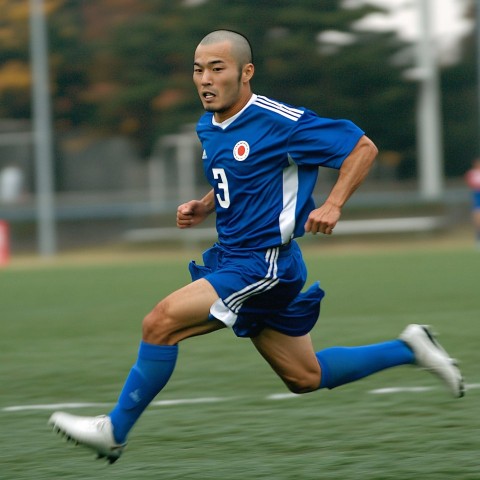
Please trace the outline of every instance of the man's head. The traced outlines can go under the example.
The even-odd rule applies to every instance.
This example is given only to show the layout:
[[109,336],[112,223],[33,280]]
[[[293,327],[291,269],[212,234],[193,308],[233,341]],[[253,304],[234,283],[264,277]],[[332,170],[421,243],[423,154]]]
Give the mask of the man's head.
[[210,45],[225,42],[229,42],[232,47],[232,54],[237,61],[240,70],[245,65],[249,63],[253,63],[253,55],[251,46],[247,38],[241,34],[230,30],[218,30],[210,33],[202,39],[199,45]]
[[232,31],[224,30],[219,30],[210,33],[202,39],[195,52],[193,79],[205,110],[214,112],[216,121],[224,121],[242,109],[251,96],[250,81],[254,73],[254,67],[252,63],[252,51],[248,40],[242,35]]

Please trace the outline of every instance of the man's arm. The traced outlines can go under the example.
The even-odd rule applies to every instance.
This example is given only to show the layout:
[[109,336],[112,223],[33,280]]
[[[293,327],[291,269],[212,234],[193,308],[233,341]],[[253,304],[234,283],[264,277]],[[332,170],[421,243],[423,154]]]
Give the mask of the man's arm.
[[215,211],[214,192],[212,188],[201,200],[192,200],[179,206],[177,209],[177,227],[183,229],[193,227],[204,221],[209,215]]
[[369,138],[364,135],[360,139],[352,151],[344,161],[339,171],[339,176],[324,204],[311,212],[305,225],[305,231],[315,234],[319,232],[326,234],[331,234],[341,215],[342,208],[353,193],[363,181],[368,173],[378,152],[377,147]]

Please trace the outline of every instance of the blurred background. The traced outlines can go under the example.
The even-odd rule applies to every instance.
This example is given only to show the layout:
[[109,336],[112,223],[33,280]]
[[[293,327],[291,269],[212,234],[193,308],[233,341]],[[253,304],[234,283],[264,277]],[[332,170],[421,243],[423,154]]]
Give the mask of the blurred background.
[[[9,255],[32,253],[45,257],[74,249],[114,245],[188,243],[214,238],[213,224],[186,234],[175,229],[176,205],[202,196],[209,188],[203,179],[200,147],[193,127],[203,112],[191,80],[193,51],[201,38],[212,29],[226,28],[240,31],[250,39],[254,49],[256,72],[253,84],[254,92],[296,105],[306,106],[324,117],[351,119],[367,132],[380,149],[378,161],[366,183],[352,200],[338,229],[340,234],[423,232],[462,228],[470,223],[470,194],[463,178],[479,151],[478,40],[475,26],[478,10],[475,0],[237,0],[99,0],[94,2],[74,0],[0,0],[0,235],[8,235]],[[327,193],[336,173],[322,170],[316,194],[319,202]]]

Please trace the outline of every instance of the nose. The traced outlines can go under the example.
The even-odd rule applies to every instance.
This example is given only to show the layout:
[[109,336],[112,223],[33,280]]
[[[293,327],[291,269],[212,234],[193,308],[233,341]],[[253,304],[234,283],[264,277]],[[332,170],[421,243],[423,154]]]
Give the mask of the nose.
[[203,86],[210,85],[212,83],[210,74],[208,71],[204,71],[201,79],[201,83]]

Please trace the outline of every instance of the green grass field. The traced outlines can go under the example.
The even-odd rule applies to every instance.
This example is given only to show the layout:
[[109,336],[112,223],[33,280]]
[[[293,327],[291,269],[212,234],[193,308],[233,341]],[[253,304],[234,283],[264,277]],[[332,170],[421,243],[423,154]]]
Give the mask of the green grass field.
[[[112,466],[96,460],[90,451],[68,444],[46,426],[54,404],[81,404],[79,408],[61,407],[82,414],[94,415],[109,411],[136,356],[142,318],[161,297],[189,280],[185,256],[133,261],[68,263],[0,270],[0,422],[0,478],[28,480],[47,479],[178,479],[237,480],[384,479],[478,480],[480,476],[480,392],[479,387],[480,253],[470,248],[451,248],[431,250],[417,249],[361,253],[325,253],[308,248],[307,259],[311,280],[320,279],[327,295],[322,306],[322,314],[313,335],[317,349],[332,345],[356,345],[393,338],[410,322],[433,324],[444,346],[460,360],[469,388],[464,399],[454,400],[432,376],[413,367],[399,367],[336,390],[300,396],[278,396],[288,391],[245,339],[236,339],[229,330],[183,342],[173,379],[136,425],[124,456]],[[406,390],[375,393],[378,389],[404,386]]]

